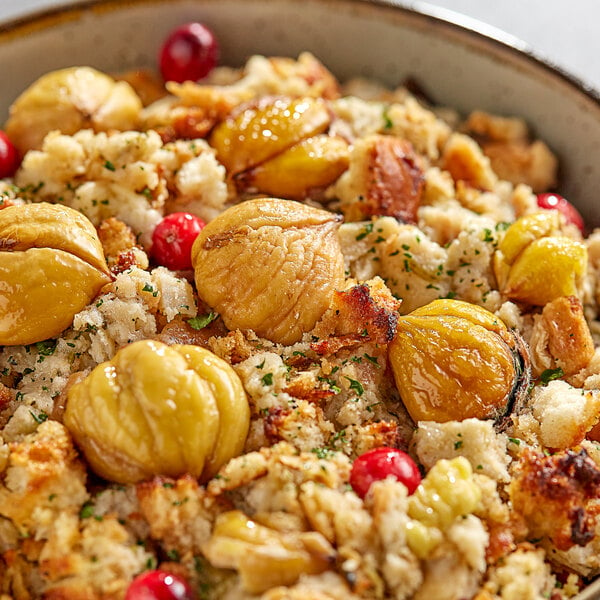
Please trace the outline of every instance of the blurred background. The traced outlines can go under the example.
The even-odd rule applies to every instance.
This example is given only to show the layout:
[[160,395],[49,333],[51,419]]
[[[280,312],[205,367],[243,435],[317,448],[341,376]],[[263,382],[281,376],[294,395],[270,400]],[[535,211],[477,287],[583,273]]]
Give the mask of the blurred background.
[[[526,43],[540,56],[565,69],[580,79],[600,90],[600,37],[598,30],[600,19],[600,0],[502,0],[436,0],[428,3],[406,0],[400,0],[401,3],[413,5],[428,4],[430,8],[437,6],[443,9],[455,11],[488,24],[514,36]],[[67,4],[67,0],[0,0],[0,20],[17,18],[28,13],[57,4]]]

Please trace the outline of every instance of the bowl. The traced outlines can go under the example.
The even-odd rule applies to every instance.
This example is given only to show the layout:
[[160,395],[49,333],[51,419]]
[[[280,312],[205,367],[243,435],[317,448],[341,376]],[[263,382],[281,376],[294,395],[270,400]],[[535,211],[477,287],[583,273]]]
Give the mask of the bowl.
[[[73,65],[89,65],[104,71],[114,72],[136,67],[155,67],[159,44],[170,30],[185,21],[198,20],[207,24],[220,40],[222,64],[242,65],[251,54],[296,56],[305,49],[310,51],[342,80],[355,76],[373,77],[392,87],[412,77],[438,103],[453,107],[466,114],[476,108],[500,114],[522,116],[559,157],[561,165],[559,192],[576,205],[590,226],[600,225],[600,208],[595,199],[600,186],[600,97],[595,90],[540,58],[520,41],[487,26],[425,4],[378,0],[253,0],[91,0],[57,7],[0,25],[0,71],[3,77],[0,98],[0,124],[6,119],[11,102],[37,77],[50,70]],[[578,600],[600,599],[600,581],[578,596]]]

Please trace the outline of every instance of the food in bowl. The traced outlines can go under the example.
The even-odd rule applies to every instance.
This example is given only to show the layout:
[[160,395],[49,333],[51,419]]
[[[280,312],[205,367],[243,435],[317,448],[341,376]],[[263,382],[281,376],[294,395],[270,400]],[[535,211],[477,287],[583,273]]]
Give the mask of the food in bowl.
[[365,79],[340,83],[316,57],[305,52],[296,58],[252,56],[241,70],[218,66],[201,81],[162,82],[153,72],[101,73],[84,65],[49,73],[31,84],[13,104],[3,137],[8,175],[0,185],[0,424],[1,592],[16,598],[479,598],[570,598],[584,588],[600,571],[597,515],[600,486],[599,303],[600,234],[586,231],[574,206],[554,194],[558,164],[553,152],[519,118],[476,111],[464,117],[402,87],[391,90]]

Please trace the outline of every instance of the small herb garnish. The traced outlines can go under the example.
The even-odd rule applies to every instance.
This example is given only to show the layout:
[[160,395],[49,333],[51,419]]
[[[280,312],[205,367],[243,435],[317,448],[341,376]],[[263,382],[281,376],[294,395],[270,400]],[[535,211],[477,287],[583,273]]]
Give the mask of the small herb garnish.
[[37,414],[36,414],[30,410],[30,414],[32,417],[36,422],[36,423],[40,424],[44,422],[49,418],[47,414],[43,411]]
[[564,372],[561,367],[554,369],[547,369],[542,372],[540,376],[540,379],[543,385],[547,385],[551,381],[558,379],[564,376]]
[[113,173],[116,169],[114,165],[111,161],[107,160],[106,160],[103,167],[110,171],[113,171]]
[[356,241],[359,241],[363,239],[369,235],[373,230],[373,223],[369,223],[364,226],[364,227],[362,231],[355,237]]
[[350,383],[350,389],[356,391],[357,395],[360,396],[364,393],[364,389],[362,385],[359,381],[352,379],[349,377],[345,376],[345,377]]
[[207,326],[212,322],[219,316],[218,313],[210,312],[210,313],[203,315],[191,318],[186,321],[192,328],[196,330],[200,330]]
[[53,354],[56,348],[57,341],[53,339],[37,342],[35,344],[37,350],[40,355],[45,356],[49,356]]
[[273,374],[271,373],[266,373],[261,379],[262,384],[265,386],[269,386],[273,384]]
[[94,514],[94,506],[92,503],[86,502],[82,507],[80,511],[79,516],[81,519],[89,518],[93,516]]

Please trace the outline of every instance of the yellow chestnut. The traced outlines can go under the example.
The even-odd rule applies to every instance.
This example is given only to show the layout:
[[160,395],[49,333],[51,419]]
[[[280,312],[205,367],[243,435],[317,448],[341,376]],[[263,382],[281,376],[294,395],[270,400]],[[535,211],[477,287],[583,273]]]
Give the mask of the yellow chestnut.
[[519,382],[521,371],[514,337],[502,321],[493,314],[477,305],[455,300],[438,300],[399,318],[395,337],[389,347],[389,356],[396,384],[403,402],[414,421],[431,420],[441,422],[471,418],[487,419],[500,417],[505,413]]
[[277,343],[290,344],[299,341],[304,333],[310,331],[328,307],[334,291],[342,287],[344,280],[344,264],[337,233],[341,216],[293,201],[270,198],[259,198],[243,202],[228,209],[212,221],[201,231],[192,248],[192,262],[197,290],[201,299],[220,315],[228,329],[252,329],[259,335]]
[[587,263],[587,250],[584,244],[562,234],[560,228],[560,217],[556,211],[545,211],[522,217],[509,227],[494,256],[493,265],[496,278],[501,292],[510,299],[538,306],[542,306],[560,297],[567,296],[578,296],[580,287],[586,273]]
[[305,139],[267,161],[241,174],[236,179],[237,187],[251,188],[263,193],[280,197],[301,200],[333,183],[348,168],[349,156],[348,143],[340,137],[334,137],[323,134]]
[[71,325],[74,316],[85,307],[111,278],[95,228],[87,218],[76,210],[63,206],[44,203],[10,206],[0,211],[0,345],[17,345],[28,344],[54,337]]
[[87,377],[70,388],[63,421],[94,471],[106,479],[122,483],[133,483],[158,475],[176,477],[188,473],[197,478],[208,479],[228,460],[242,451],[249,427],[249,407],[241,381],[230,365],[207,350],[197,346],[185,345],[168,346],[158,341],[142,340],[131,344],[119,350],[111,360],[97,366]]
[[5,127],[8,136],[22,154],[31,149],[40,149],[45,136],[49,131],[58,130],[67,135],[71,135],[82,129],[90,128],[96,131],[127,130],[135,128],[142,106],[141,101],[130,85],[124,81],[117,82],[109,76],[90,67],[70,67],[45,74],[29,86],[15,101],[10,108],[10,114]]
[[238,571],[243,589],[253,594],[259,594],[273,587],[293,584],[303,575],[318,574],[329,569],[336,556],[335,550],[322,534],[317,532],[280,532],[252,520],[239,510],[233,510],[219,515],[217,519],[210,539],[204,544],[202,549],[204,554],[212,565],[219,568],[234,569]]
[[225,120],[214,128],[209,141],[216,151],[218,160],[223,164],[231,175],[245,171],[271,158],[304,139],[325,131],[329,125],[331,118],[325,102],[321,99],[309,98],[292,99],[286,98],[267,98],[257,104],[248,106]]

